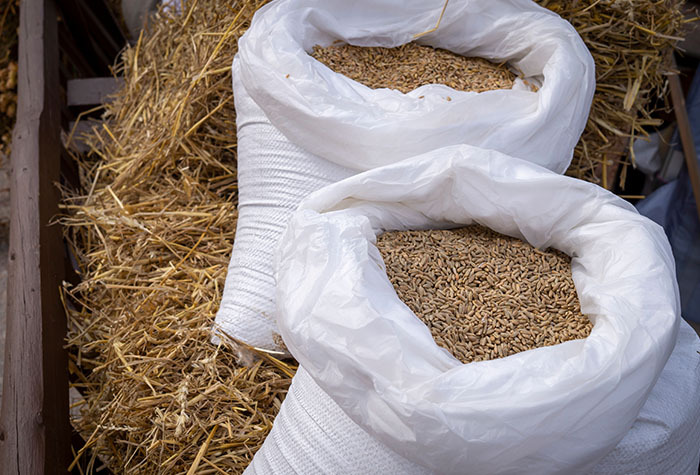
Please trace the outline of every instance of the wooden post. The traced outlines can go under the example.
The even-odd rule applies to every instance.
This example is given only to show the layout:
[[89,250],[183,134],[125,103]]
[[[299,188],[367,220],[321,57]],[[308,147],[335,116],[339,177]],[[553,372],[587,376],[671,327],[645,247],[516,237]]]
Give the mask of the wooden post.
[[8,282],[8,302],[4,384],[0,422],[0,472],[10,474],[65,473],[70,462],[70,426],[68,418],[67,356],[63,348],[66,331],[65,315],[61,305],[59,291],[64,269],[64,250],[59,226],[48,226],[50,219],[57,214],[59,195],[55,185],[60,175],[60,90],[58,74],[58,47],[56,7],[53,0],[21,0],[20,11],[18,91],[18,114],[12,142],[11,207]]
[[[680,80],[677,73],[672,73],[669,77],[669,81],[672,101],[684,155],[693,192],[696,204],[696,212],[700,218],[700,171],[698,165],[698,158],[694,143],[694,139],[686,109],[686,104]],[[672,64],[674,69],[678,69],[672,54],[671,57]]]

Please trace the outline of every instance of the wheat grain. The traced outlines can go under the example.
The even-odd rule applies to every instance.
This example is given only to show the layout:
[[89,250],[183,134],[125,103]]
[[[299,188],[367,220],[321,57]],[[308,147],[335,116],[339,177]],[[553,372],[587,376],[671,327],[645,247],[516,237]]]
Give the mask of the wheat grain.
[[[331,69],[371,88],[391,88],[406,93],[422,85],[429,84],[443,84],[457,90],[480,92],[497,89],[511,89],[515,76],[504,66],[491,63],[485,59],[465,57],[452,52],[411,43],[394,48],[372,47],[362,47],[347,45],[323,47],[315,46],[311,55]],[[447,95],[446,100],[452,100]]]
[[386,265],[387,274],[399,297],[429,328],[437,344],[443,347],[464,363],[500,358],[534,348],[552,345],[589,336],[592,323],[582,314],[571,274],[570,258],[562,252],[552,249],[541,251],[518,239],[501,235],[481,226],[474,225],[452,230],[406,231],[386,233],[378,237],[377,244]]

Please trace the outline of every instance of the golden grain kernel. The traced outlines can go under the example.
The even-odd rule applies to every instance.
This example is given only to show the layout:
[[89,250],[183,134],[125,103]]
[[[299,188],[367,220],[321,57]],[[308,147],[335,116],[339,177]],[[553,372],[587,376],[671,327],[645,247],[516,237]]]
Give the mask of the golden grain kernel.
[[486,228],[474,225],[459,229],[389,232],[378,237],[377,245],[385,262],[388,276],[398,295],[429,328],[437,344],[445,348],[463,363],[504,357],[534,348],[587,337],[592,329],[592,323],[582,314],[571,275],[569,256],[552,249],[541,251],[517,239],[500,235]]

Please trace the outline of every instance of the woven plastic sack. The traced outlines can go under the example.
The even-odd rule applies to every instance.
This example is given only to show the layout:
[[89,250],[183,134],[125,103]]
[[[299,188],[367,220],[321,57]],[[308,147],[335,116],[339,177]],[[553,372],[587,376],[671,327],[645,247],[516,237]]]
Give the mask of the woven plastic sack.
[[248,475],[293,474],[305,475],[324,474],[362,475],[379,474],[416,475],[429,473],[426,469],[407,460],[376,440],[352,421],[328,395],[322,391],[304,369],[300,366],[270,433],[244,473]]
[[280,350],[274,316],[275,310],[274,296],[275,282],[273,272],[274,252],[289,217],[304,197],[321,188],[351,175],[355,172],[309,153],[292,143],[270,123],[263,112],[248,95],[239,80],[237,59],[233,66],[235,107],[237,112],[238,174],[238,218],[234,245],[221,302],[216,318],[217,330],[255,347],[270,350]]
[[646,475],[673,474],[678,475],[697,475],[700,462],[700,390],[700,340],[694,330],[686,322],[681,322],[676,346],[632,428],[614,450],[596,465],[590,475],[616,475],[623,474]]
[[[301,204],[280,241],[277,275],[278,325],[288,349],[319,385],[362,429],[402,456],[437,473],[462,473],[468,466],[470,473],[508,474],[525,473],[585,473],[614,448],[631,427],[673,348],[679,321],[679,297],[670,247],[662,229],[621,199],[599,187],[493,151],[467,146],[452,146],[354,176],[316,192]],[[375,244],[375,235],[387,230],[453,227],[477,223],[540,248],[554,247],[572,256],[572,274],[583,312],[595,323],[589,338],[524,352],[500,359],[463,365],[435,343],[427,327],[397,297]]]
[[[428,469],[407,460],[376,440],[351,420],[329,396],[321,389],[304,369],[300,368],[277,417],[272,430],[245,473],[249,475],[288,474],[428,474]],[[700,455],[700,401],[696,396],[700,391],[700,341],[687,323],[682,321],[675,347],[659,378],[632,427],[615,449],[596,465],[589,475],[619,475],[624,474],[647,475],[671,474],[678,475],[696,475]]]
[[419,42],[460,53],[508,63],[532,83],[541,85],[536,93],[519,78],[512,89],[478,93],[457,91],[443,85],[426,85],[406,94],[390,89],[372,89],[328,69],[306,53],[316,44],[326,46],[337,40],[357,45],[397,46],[411,41],[414,35],[434,26],[444,1],[404,0],[292,0],[271,3],[257,11],[249,29],[239,41],[239,51],[233,69],[238,135],[239,222],[228,277],[216,323],[224,332],[251,345],[275,350],[274,289],[271,254],[291,212],[308,193],[344,177],[451,144],[466,143],[499,150],[562,172],[568,167],[575,144],[584,128],[594,90],[594,62],[574,28],[555,14],[527,0],[466,0],[450,2],[438,30],[420,38]]

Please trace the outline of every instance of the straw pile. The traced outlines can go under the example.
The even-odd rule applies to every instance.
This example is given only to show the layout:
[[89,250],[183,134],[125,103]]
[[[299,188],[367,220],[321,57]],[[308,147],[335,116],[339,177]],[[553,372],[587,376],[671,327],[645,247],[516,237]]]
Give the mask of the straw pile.
[[17,30],[19,22],[19,0],[0,0],[0,156],[4,155],[9,156],[12,130],[15,120],[17,100],[16,90],[17,86]]
[[639,136],[647,137],[644,127],[661,125],[652,115],[656,106],[651,102],[657,95],[664,97],[667,91],[666,75],[670,70],[666,55],[679,39],[684,21],[680,8],[684,0],[535,0],[541,5],[559,14],[576,28],[594,58],[596,67],[596,93],[587,124],[567,174],[612,188],[614,176],[609,176],[618,162],[621,166],[620,183],[624,184],[627,166],[633,164],[634,157],[625,158],[625,149]]
[[235,113],[232,99],[230,66],[238,39],[262,1],[238,1],[235,9],[221,5],[220,0],[197,0],[179,17],[163,17],[154,23],[152,32],[124,54],[120,71],[127,83],[106,109],[106,123],[87,137],[93,152],[86,158],[78,159],[81,182],[78,190],[65,189],[63,225],[80,269],[81,284],[64,292],[70,327],[68,338],[73,386],[86,398],[77,404],[73,422],[88,443],[75,456],[89,473],[105,462],[117,473],[177,473],[194,468],[201,473],[242,471],[265,438],[287,390],[295,368],[265,355],[250,368],[240,367],[232,350],[210,344],[210,330],[222,289],[236,225]]
[[[238,39],[264,0],[189,0],[181,16],[159,16],[139,43],[125,51],[117,73],[124,76],[125,84],[105,110],[105,122],[86,137],[92,152],[86,157],[75,157],[80,171],[80,185],[64,189],[64,213],[60,220],[79,268],[81,283],[75,287],[65,286],[64,298],[69,319],[68,343],[72,384],[85,398],[76,404],[73,422],[88,443],[76,449],[76,462],[83,471],[93,472],[104,462],[118,473],[242,472],[264,439],[284,397],[295,367],[265,355],[249,369],[236,365],[236,355],[229,347],[211,345],[209,332],[220,298],[236,225],[236,139],[230,68]],[[637,129],[649,120],[635,118],[653,88],[661,82],[659,52],[652,47],[669,45],[676,30],[676,3],[616,2],[580,2],[564,11],[565,3],[549,2],[549,6],[571,16],[599,61],[599,88],[594,113],[571,172],[593,180],[603,139],[623,134],[631,116]],[[641,11],[630,18],[629,4]],[[653,24],[654,34],[643,30]]]

